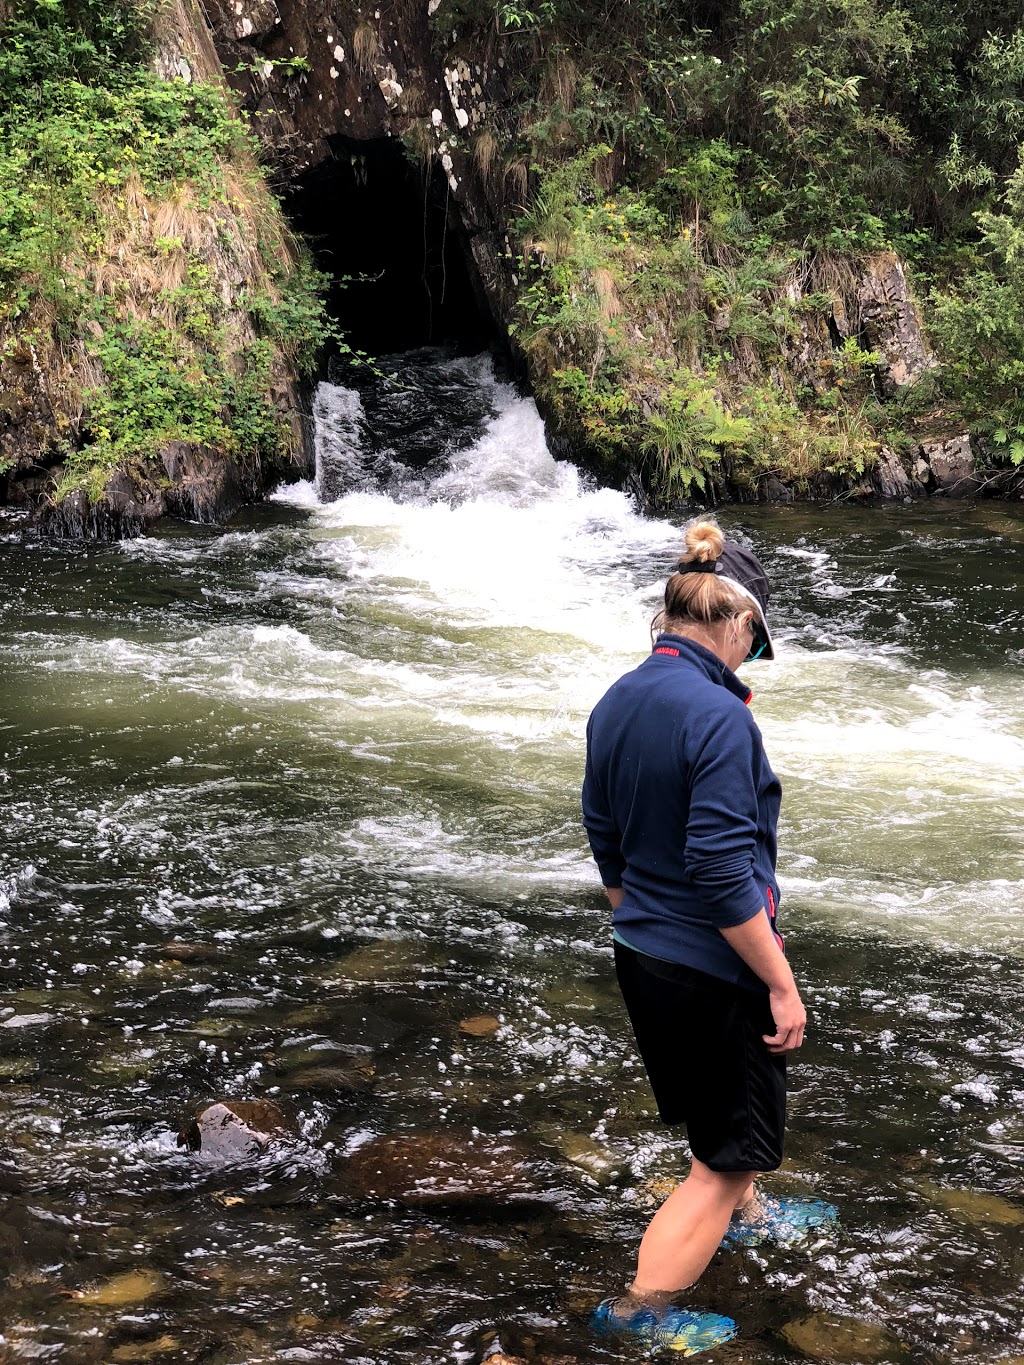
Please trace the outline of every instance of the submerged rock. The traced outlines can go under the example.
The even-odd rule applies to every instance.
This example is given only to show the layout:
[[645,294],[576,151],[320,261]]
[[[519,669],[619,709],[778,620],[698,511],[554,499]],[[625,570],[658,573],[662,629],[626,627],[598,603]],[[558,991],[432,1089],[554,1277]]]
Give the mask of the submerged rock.
[[568,1163],[598,1183],[605,1184],[616,1180],[622,1172],[622,1163],[606,1148],[585,1134],[568,1132],[552,1133],[548,1139]]
[[7,1029],[16,1029],[47,1026],[55,1021],[55,1015],[48,1013],[35,1013],[31,1014],[14,1014],[3,1021],[1,1026]]
[[203,943],[188,943],[175,940],[164,944],[161,950],[161,956],[166,959],[182,963],[204,963],[216,960],[220,956],[220,951],[216,945]]
[[136,1362],[146,1362],[162,1354],[179,1351],[181,1347],[181,1339],[164,1333],[160,1337],[147,1341],[129,1342],[115,1348],[111,1352],[110,1359],[118,1365],[132,1365]]
[[421,964],[422,949],[407,940],[393,939],[381,939],[358,947],[332,966],[324,977],[326,984],[348,982],[381,985],[387,984],[388,980],[401,981],[418,975]]
[[79,1292],[73,1295],[76,1300],[89,1306],[111,1308],[119,1308],[141,1304],[158,1294],[164,1287],[164,1278],[154,1270],[140,1269],[114,1276],[91,1289]]
[[816,1313],[786,1325],[782,1330],[782,1335],[789,1345],[811,1359],[846,1365],[870,1365],[874,1362],[894,1363],[908,1360],[907,1349],[893,1334],[878,1325],[857,1319],[826,1313]]
[[977,1226],[987,1226],[1016,1227],[1024,1225],[1024,1207],[998,1195],[969,1189],[949,1189],[929,1180],[920,1180],[916,1183],[919,1191],[931,1202],[957,1218]]
[[300,1137],[297,1125],[274,1104],[264,1100],[248,1101],[227,1101],[211,1104],[201,1109],[194,1120],[179,1133],[178,1144],[213,1160],[227,1162],[242,1161],[260,1156],[283,1142]]
[[370,1089],[376,1068],[370,1062],[346,1067],[328,1066],[304,1068],[291,1073],[282,1084],[287,1090],[308,1090],[336,1094],[355,1094],[364,1092]]
[[501,1027],[500,1021],[496,1017],[486,1014],[478,1014],[462,1019],[459,1024],[459,1029],[462,1033],[472,1037],[489,1037],[496,1033]]
[[475,1203],[519,1201],[543,1197],[530,1150],[520,1141],[470,1133],[413,1134],[374,1138],[356,1150],[348,1161],[347,1178],[361,1196],[397,1201],[412,1206],[447,1205],[470,1205]]

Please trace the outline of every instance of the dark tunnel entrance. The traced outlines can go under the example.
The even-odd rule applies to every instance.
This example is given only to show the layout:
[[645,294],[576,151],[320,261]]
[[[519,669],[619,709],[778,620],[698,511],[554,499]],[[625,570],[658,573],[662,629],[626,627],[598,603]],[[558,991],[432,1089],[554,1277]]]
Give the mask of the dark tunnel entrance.
[[436,162],[429,170],[414,164],[397,138],[361,142],[338,137],[331,140],[333,156],[302,177],[288,197],[287,206],[293,226],[307,238],[322,269],[334,277],[361,277],[331,286],[329,304],[352,345],[375,356],[425,346],[450,346],[467,353],[486,349],[495,338],[495,327],[471,275],[470,255],[451,205],[447,176]]

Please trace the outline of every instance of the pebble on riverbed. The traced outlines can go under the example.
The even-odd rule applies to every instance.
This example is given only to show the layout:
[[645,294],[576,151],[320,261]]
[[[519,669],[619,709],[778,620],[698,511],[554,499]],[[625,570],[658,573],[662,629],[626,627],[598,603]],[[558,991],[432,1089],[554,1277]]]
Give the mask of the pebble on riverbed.
[[269,1100],[218,1102],[201,1108],[194,1120],[179,1133],[177,1144],[211,1159],[228,1162],[250,1159],[260,1156],[280,1142],[300,1137],[297,1125]]

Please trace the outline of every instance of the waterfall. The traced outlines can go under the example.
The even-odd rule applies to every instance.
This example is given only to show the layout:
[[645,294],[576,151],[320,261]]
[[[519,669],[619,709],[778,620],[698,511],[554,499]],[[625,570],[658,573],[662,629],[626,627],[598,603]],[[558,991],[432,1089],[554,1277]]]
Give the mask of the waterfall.
[[361,477],[361,459],[364,441],[364,411],[360,395],[356,390],[325,382],[318,385],[314,401],[315,445],[316,470],[314,487],[319,500],[328,502],[339,496],[342,491],[355,485]]

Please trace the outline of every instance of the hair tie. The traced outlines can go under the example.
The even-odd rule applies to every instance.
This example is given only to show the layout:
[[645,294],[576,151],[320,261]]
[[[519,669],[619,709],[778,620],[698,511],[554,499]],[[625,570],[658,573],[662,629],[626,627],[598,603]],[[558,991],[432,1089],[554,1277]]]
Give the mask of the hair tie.
[[703,561],[694,560],[690,561],[680,561],[678,567],[677,572],[681,574],[690,573],[715,573],[717,561],[713,560]]

